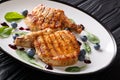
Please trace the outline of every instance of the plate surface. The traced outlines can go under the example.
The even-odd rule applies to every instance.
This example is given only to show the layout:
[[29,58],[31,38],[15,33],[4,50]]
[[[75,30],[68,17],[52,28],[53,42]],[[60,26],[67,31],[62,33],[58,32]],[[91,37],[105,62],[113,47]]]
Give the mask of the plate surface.
[[[93,49],[92,48],[92,53],[90,54],[90,58],[92,62],[91,64],[87,64],[87,67],[79,72],[66,72],[64,71],[66,67],[52,67],[54,68],[53,70],[49,70],[44,68],[41,68],[26,61],[22,59],[16,54],[15,50],[12,49],[7,45],[14,42],[13,41],[12,36],[8,37],[10,38],[0,39],[0,47],[10,55],[15,58],[24,63],[32,67],[45,71],[57,73],[64,74],[84,74],[94,72],[102,69],[108,66],[114,58],[116,54],[117,50],[116,42],[115,41],[113,37],[110,32],[109,32],[96,20],[95,19],[84,12],[80,10],[74,8],[70,6],[60,3],[51,1],[41,0],[11,0],[13,1],[9,1],[2,4],[0,4],[0,22],[6,22],[4,18],[5,13],[11,11],[21,12],[22,10],[26,9],[30,11],[36,6],[39,4],[44,4],[49,7],[57,8],[62,9],[64,10],[66,15],[70,18],[74,20],[77,24],[83,24],[88,31],[98,36],[100,40],[100,43],[102,51],[100,52]],[[79,62],[74,65],[71,66],[80,66],[85,64],[83,62]],[[44,67],[46,65],[42,62],[40,61],[37,63]],[[25,26],[24,22],[20,22],[19,25],[21,26]]]

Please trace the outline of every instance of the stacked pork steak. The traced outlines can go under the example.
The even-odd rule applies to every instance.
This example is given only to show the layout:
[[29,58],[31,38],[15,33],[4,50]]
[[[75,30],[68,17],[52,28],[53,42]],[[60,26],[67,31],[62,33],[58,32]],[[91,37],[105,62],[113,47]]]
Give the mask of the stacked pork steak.
[[50,28],[56,30],[62,30],[66,28],[69,28],[79,33],[82,31],[82,26],[80,25],[78,25],[73,22],[66,16],[65,17],[64,11],[60,9],[50,8],[43,5],[39,5],[33,9],[31,13],[29,13],[25,19],[26,26],[27,24],[28,26],[29,27],[31,31],[37,31],[42,30],[48,28]]
[[44,5],[39,5],[33,9],[32,12],[29,13],[25,19],[26,26],[27,24],[31,31],[31,32],[26,35],[23,35],[15,39],[15,45],[23,47],[31,48],[35,48],[36,52],[36,53],[41,60],[47,64],[54,66],[66,66],[74,64],[78,61],[78,57],[80,50],[80,46],[75,37],[70,31],[64,30],[64,28],[70,28],[70,29],[79,33],[82,31],[82,26],[78,25],[74,23],[68,18],[65,15],[63,10],[52,8],[45,7]]

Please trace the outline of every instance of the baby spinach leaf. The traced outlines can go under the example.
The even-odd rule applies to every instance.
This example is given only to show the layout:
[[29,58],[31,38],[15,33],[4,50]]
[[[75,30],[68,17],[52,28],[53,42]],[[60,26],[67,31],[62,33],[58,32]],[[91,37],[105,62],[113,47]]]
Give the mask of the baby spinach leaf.
[[67,72],[79,72],[81,70],[80,67],[76,66],[72,66],[74,67],[69,67],[64,70]]
[[36,62],[34,58],[29,57],[25,51],[22,51],[17,49],[16,52],[20,58],[21,58],[30,63],[40,67],[41,68],[43,68],[41,65]]
[[7,12],[4,17],[6,20],[6,21],[10,22],[15,21],[17,21],[24,18],[24,16],[16,12]]
[[99,38],[95,35],[91,33],[87,32],[87,37],[90,42],[94,44],[99,43],[100,43],[100,42]]
[[80,70],[86,67],[87,66],[80,66],[82,67],[75,66],[71,66],[73,67],[68,67],[64,70],[67,72],[77,72],[82,71]]
[[10,28],[5,28],[2,34],[10,35],[13,29],[13,28],[8,27]]
[[87,53],[91,53],[91,48],[88,43],[83,43],[83,46],[85,50]]
[[0,28],[0,35],[4,30],[6,27],[7,29],[7,26],[3,26],[1,27]]
[[3,27],[1,30],[0,35],[2,38],[6,38],[10,36],[12,32],[13,28],[8,27],[8,28]]

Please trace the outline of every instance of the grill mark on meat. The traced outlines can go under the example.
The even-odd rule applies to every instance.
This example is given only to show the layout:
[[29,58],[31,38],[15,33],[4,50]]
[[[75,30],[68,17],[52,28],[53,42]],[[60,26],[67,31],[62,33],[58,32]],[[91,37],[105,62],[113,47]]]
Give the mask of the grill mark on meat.
[[[36,15],[38,18],[38,23],[36,24],[42,25],[42,24],[44,20],[44,16],[42,14],[45,10],[45,5],[39,14],[39,12],[38,11],[39,15],[38,16]],[[39,29],[39,26],[38,27]]]
[[48,35],[42,35],[42,37],[44,41],[44,43],[46,47],[47,53],[51,52],[50,51],[50,50],[47,43],[46,36]]
[[[56,50],[55,43],[56,40],[54,38],[54,34],[51,34],[50,36],[49,34],[49,38],[51,42],[49,43],[51,43],[52,51],[54,54],[52,55],[56,56],[59,55],[58,51]],[[54,41],[53,42],[53,40],[54,40]]]
[[[40,26],[43,22],[44,18],[42,14],[45,9],[45,6],[41,6],[43,7],[37,7],[33,9],[31,16],[33,21],[32,21],[35,25],[39,24]],[[39,30],[39,26],[34,27],[33,25],[32,30]],[[30,15],[29,13],[28,15]],[[39,10],[39,8],[40,8],[40,9]]]
[[57,32],[56,31],[55,35],[59,45],[58,48],[61,48],[59,49],[63,52],[60,54],[65,54],[64,45],[62,44],[64,44],[61,39],[61,38]]
[[48,49],[48,55],[49,53],[52,58],[53,56],[55,55],[51,53],[56,53],[51,43],[51,39],[50,39],[49,35],[45,35],[44,38],[44,39],[46,43],[45,43]]
[[[40,49],[40,53],[43,54],[45,53],[43,49],[42,48],[43,43],[40,41],[43,41],[41,37],[42,36],[38,37],[37,41],[36,39],[36,43],[38,46],[37,45],[38,49],[38,53],[39,55],[39,51]],[[40,39],[39,40],[39,38],[40,38]],[[37,49],[36,48],[36,50],[37,50]]]
[[[45,47],[44,50],[45,50],[45,54],[43,55],[47,56],[51,56],[49,55],[50,53],[49,54],[50,50],[47,44],[47,41],[45,41],[45,37],[47,36],[42,34],[41,36],[42,36],[44,43],[43,43]],[[51,55],[52,57],[52,54]]]
[[[65,31],[66,32],[62,32],[65,34],[62,35],[66,35],[66,38],[70,40],[70,44],[74,46],[73,48],[75,49],[79,47],[78,46],[76,47],[74,40],[74,38],[70,36],[74,36],[70,34],[72,33],[69,33]],[[76,41],[76,40],[75,39],[75,41]]]
[[[45,6],[41,6],[40,10],[39,8],[36,8],[35,11],[33,10],[34,11],[36,16],[40,17],[44,10],[45,10]],[[38,11],[36,10],[38,9]]]
[[45,6],[41,6],[40,8],[34,8],[32,12],[32,16],[41,17],[42,14],[45,9]]
[[52,13],[53,15],[49,23],[50,23],[50,28],[54,29],[55,24],[54,15],[55,15],[54,12],[55,9],[52,9],[53,12]]
[[[72,35],[71,34],[72,38],[67,37],[70,36],[70,33],[69,33],[65,31],[66,32],[62,32],[65,34],[62,35],[66,35],[66,38],[71,42],[69,43],[71,47],[71,52],[73,52],[76,50],[74,47],[76,44],[74,44],[72,40],[73,40],[74,36]],[[74,53],[70,53],[72,54]]]
[[51,40],[54,40],[53,43],[54,41],[53,46],[55,47],[56,51],[58,54],[59,55],[63,54],[62,50],[60,46],[60,43],[57,35],[57,38],[55,34],[53,34],[53,39]]
[[55,20],[56,18],[55,22],[56,20],[55,25],[56,28],[61,26],[61,20],[60,22],[61,18],[60,20],[61,16],[61,13],[60,12],[56,12],[59,10],[55,10]]
[[56,21],[55,14],[56,16],[55,12],[56,10],[54,8],[53,13],[52,21],[53,25],[50,27],[55,28]]
[[49,27],[51,27],[51,24],[50,26],[52,19],[53,15],[54,17],[53,10],[55,9],[50,9],[48,16],[47,14],[48,22]]
[[39,47],[42,54],[43,55],[45,56],[47,53],[47,48],[44,41],[43,36],[39,36],[38,39],[38,43],[41,45]]
[[59,32],[55,34],[58,34],[60,37],[61,45],[63,46],[64,54],[70,53],[68,51],[68,49],[69,47],[61,36],[63,33],[61,32]]
[[46,24],[47,15],[49,14],[50,8],[47,8],[46,6],[46,8],[42,14],[44,17],[43,23],[42,24],[41,29],[44,29],[48,27],[47,22]]
[[40,48],[40,44],[37,39],[36,41],[35,39],[34,43],[36,48],[36,52],[38,55],[39,57],[42,53],[42,49]]
[[[70,40],[71,40],[71,43],[73,44],[75,50],[78,50],[79,47],[79,44],[78,45],[75,36],[74,38],[72,37],[73,36],[72,33],[69,32],[65,32],[65,33],[68,33],[68,34],[66,34],[68,38],[69,37]],[[69,35],[68,35],[69,34]]]
[[51,34],[50,36],[54,49],[55,50],[57,55],[58,55],[62,52],[61,51],[59,47],[59,44],[55,36],[55,34]]
[[48,24],[51,19],[52,19],[54,10],[55,9],[49,8],[50,9],[48,15],[46,16],[47,20]]
[[71,53],[73,50],[72,46],[74,46],[71,42],[71,41],[68,37],[67,39],[66,33],[65,35],[63,31],[62,34],[63,35],[60,35],[62,39],[63,39],[66,44],[67,49],[65,50],[70,51],[67,53]]
[[42,25],[42,29],[48,28],[49,27],[48,20],[49,22],[48,17],[45,17],[44,19],[44,23]]

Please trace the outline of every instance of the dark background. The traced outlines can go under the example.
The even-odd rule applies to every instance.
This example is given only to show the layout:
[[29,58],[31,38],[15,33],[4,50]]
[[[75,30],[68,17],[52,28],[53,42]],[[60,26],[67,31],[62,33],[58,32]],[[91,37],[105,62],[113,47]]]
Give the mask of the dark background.
[[[48,74],[48,73],[38,71],[34,69],[28,67],[23,64],[18,62],[14,59],[1,51],[0,52],[0,80],[44,80],[48,79],[53,80],[51,79],[61,80],[65,80],[69,79],[74,80],[120,80],[120,50],[119,52],[120,46],[120,0],[57,0],[59,1],[67,3],[79,8],[87,12],[91,15],[95,17],[98,20],[104,25],[104,27],[108,28],[112,34],[113,34],[116,40],[117,44],[118,51],[116,57],[112,63],[111,64],[111,65],[104,69],[94,73],[82,75],[67,76],[63,75]],[[1,3],[7,0],[0,0],[0,4]]]

